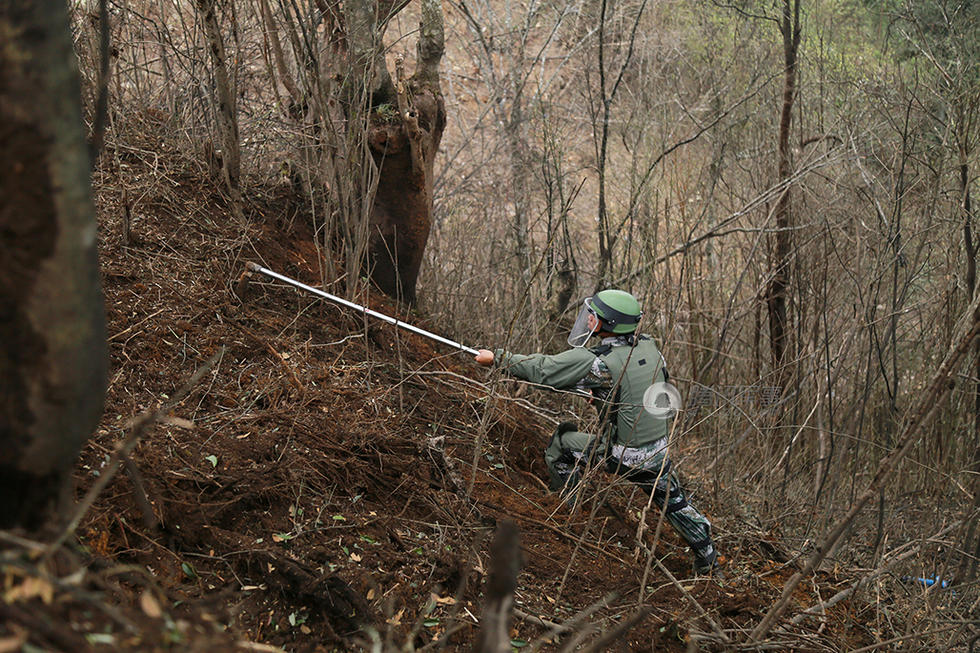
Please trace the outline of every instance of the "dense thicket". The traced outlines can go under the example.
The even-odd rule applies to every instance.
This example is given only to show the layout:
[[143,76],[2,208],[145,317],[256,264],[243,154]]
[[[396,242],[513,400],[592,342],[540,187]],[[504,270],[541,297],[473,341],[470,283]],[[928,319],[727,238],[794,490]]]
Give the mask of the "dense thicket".
[[[762,3],[463,0],[444,4],[446,52],[441,69],[447,124],[433,174],[434,220],[418,283],[419,306],[451,335],[467,343],[551,350],[562,346],[569,316],[582,296],[607,285],[629,288],[645,303],[644,328],[658,338],[690,408],[676,428],[677,449],[714,478],[714,499],[748,528],[779,529],[793,549],[807,554],[842,514],[861,507],[830,551],[837,558],[874,569],[896,545],[921,539],[916,574],[955,575],[966,593],[976,582],[980,480],[980,350],[968,336],[975,319],[977,237],[973,196],[977,177],[980,97],[979,10],[972,2],[808,0]],[[217,13],[237,109],[242,194],[275,178],[293,187],[298,219],[313,220],[324,282],[340,280],[355,294],[377,173],[366,161],[356,179],[339,173],[338,153],[359,151],[364,122],[311,107],[329,101],[311,84],[328,81],[343,92],[346,79],[319,74],[343,38],[343,17],[330,2],[314,3],[304,15],[293,2],[225,0]],[[206,54],[207,29],[170,0],[129,4],[112,15],[111,139],[118,157],[129,133],[161,122],[187,153],[187,166],[215,165],[215,143],[222,142],[217,78]],[[415,59],[405,40],[420,20],[411,4],[385,24],[388,61]],[[76,11],[77,47],[94,94],[97,32],[86,6]],[[397,100],[369,102],[374,121],[398,110]],[[908,445],[887,476],[876,476],[890,453],[902,443]],[[957,526],[933,544],[924,539],[953,524]],[[960,346],[955,367],[941,365]],[[854,503],[872,489],[873,501]]]

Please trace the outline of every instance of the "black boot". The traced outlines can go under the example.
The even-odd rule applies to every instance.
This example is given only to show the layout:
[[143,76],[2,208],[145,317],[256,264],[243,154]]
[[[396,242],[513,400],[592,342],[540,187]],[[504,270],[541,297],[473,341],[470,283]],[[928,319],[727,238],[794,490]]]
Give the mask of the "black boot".
[[723,579],[723,575],[720,570],[718,563],[718,552],[712,545],[705,551],[695,551],[693,567],[694,574],[698,576],[710,576],[719,579]]

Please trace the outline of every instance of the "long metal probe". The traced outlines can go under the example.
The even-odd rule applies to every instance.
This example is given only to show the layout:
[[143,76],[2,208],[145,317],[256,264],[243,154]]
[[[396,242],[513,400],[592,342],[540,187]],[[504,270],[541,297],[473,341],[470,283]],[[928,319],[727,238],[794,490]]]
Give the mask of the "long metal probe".
[[249,262],[246,267],[249,271],[259,273],[278,280],[320,297],[366,314],[422,336],[470,354],[477,355],[477,350],[399,320],[310,286],[261,266],[253,262]]

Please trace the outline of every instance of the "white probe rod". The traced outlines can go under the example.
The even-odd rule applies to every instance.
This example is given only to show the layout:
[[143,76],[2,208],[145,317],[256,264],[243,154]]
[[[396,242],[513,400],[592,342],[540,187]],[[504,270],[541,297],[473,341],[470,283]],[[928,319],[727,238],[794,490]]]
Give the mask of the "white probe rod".
[[475,356],[478,352],[474,349],[407,323],[323,291],[263,267],[253,262],[248,262],[247,267],[249,271],[259,273],[278,280],[320,297],[366,314],[422,336]]

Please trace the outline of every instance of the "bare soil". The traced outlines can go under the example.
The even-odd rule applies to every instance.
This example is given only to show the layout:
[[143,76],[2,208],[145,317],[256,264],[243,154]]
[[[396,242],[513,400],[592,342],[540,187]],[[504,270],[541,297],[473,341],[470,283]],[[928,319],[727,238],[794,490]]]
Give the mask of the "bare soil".
[[[96,179],[111,363],[106,414],[76,468],[76,499],[92,485],[135,417],[166,403],[208,359],[221,354],[214,366],[165,419],[149,429],[130,461],[100,495],[69,544],[43,564],[27,545],[21,563],[6,565],[0,651],[20,641],[44,650],[84,651],[357,650],[375,637],[389,646],[468,651],[478,633],[492,531],[499,520],[514,520],[520,529],[522,558],[511,633],[517,647],[548,632],[535,618],[558,623],[605,599],[588,621],[598,628],[586,641],[624,621],[638,605],[646,559],[635,547],[640,502],[627,487],[615,490],[590,520],[591,504],[573,513],[546,490],[541,453],[553,426],[530,402],[557,400],[532,394],[487,393],[487,373],[456,352],[259,277],[238,284],[246,261],[254,261],[311,284],[318,283],[320,264],[310,222],[286,185],[246,191],[246,225],[236,224],[212,181],[187,166],[162,140],[119,151],[120,169],[107,154]],[[680,583],[674,584],[654,566],[641,596],[651,613],[605,651],[686,651],[692,633],[711,629],[682,589],[734,637],[758,621],[796,567],[779,553],[778,540],[743,535],[696,490],[706,480],[687,468],[685,479],[700,506],[721,527],[725,579],[692,579],[689,553],[668,528],[659,536],[657,555]],[[829,610],[824,619],[773,637],[782,650],[842,650],[872,642],[861,606],[844,602]],[[820,576],[793,598],[800,610],[848,586],[849,576]],[[437,331],[439,327],[372,294],[370,306]],[[133,236],[123,243],[124,198],[132,204]],[[644,542],[652,545],[657,519],[649,517]],[[571,640],[567,634],[544,646],[554,651]],[[477,470],[471,467],[482,431]]]

